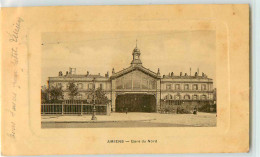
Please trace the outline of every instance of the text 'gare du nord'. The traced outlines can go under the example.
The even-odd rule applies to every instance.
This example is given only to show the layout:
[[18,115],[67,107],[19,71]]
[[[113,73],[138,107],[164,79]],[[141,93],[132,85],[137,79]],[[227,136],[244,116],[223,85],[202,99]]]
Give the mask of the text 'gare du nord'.
[[[161,78],[159,67],[157,72],[154,72],[142,66],[142,63],[140,59],[141,52],[136,46],[133,51],[132,56],[132,61],[129,67],[116,73],[113,67],[112,72],[112,76],[109,77],[109,73],[105,74],[105,76],[88,74],[76,74],[76,68],[71,68],[64,76],[60,70],[58,77],[49,77],[48,83],[48,87],[57,86],[61,87],[63,91],[63,98],[64,102],[70,99],[68,88],[70,82],[74,82],[78,89],[78,93],[75,99],[80,100],[82,104],[67,103],[53,105],[49,104],[42,104],[42,114],[60,113],[75,114],[90,114],[92,111],[92,105],[93,101],[90,94],[93,90],[93,88],[101,88],[110,102],[107,104],[97,104],[97,113],[109,114],[111,112],[121,112],[126,110],[129,112],[161,112],[166,110],[175,113],[180,106],[189,110],[193,110],[195,108],[207,107],[208,108],[215,105],[216,110],[216,90],[213,86],[213,79],[209,78],[203,73],[199,76],[199,71],[192,75],[182,74],[182,72],[177,77],[173,72],[168,75],[164,75]],[[67,106],[64,110],[63,105]]]

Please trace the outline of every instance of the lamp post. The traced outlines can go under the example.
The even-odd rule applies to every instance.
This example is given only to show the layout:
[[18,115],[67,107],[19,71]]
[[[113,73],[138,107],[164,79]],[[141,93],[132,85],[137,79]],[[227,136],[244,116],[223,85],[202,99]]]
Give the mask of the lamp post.
[[96,115],[95,101],[95,76],[93,79],[93,87],[94,91],[93,98],[93,109],[92,116],[91,120],[97,120]]

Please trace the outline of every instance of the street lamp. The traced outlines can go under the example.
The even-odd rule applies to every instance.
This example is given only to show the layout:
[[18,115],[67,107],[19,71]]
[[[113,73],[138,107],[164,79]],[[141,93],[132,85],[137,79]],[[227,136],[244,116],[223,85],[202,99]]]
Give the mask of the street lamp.
[[93,98],[93,109],[92,116],[91,120],[97,120],[96,115],[95,101],[95,76],[93,79],[93,87],[94,91]]

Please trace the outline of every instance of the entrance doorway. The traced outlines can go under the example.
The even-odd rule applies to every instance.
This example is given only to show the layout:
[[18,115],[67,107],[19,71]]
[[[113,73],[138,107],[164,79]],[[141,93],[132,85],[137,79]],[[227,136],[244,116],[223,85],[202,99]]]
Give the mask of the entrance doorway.
[[128,94],[124,95],[121,95],[117,96],[116,101],[116,112],[127,112],[125,111],[132,112],[155,112],[156,110],[156,101],[155,96],[151,95],[141,94]]

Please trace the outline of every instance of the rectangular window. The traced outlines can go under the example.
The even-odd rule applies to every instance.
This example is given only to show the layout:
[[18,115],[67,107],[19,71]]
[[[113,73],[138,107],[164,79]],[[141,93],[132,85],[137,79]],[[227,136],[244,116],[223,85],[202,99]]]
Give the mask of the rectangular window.
[[201,87],[202,90],[206,90],[206,85],[204,83]]
[[167,84],[166,86],[166,90],[171,90],[171,84]]
[[89,83],[91,84],[88,84],[88,89],[94,89],[94,87],[93,83]]
[[176,84],[175,86],[175,90],[180,90],[180,84]]
[[185,90],[189,90],[189,84],[185,84],[184,87]]
[[193,90],[198,90],[198,85],[196,84],[193,85]]
[[78,83],[78,85],[77,83],[78,89],[83,89],[83,84],[82,83]]
[[190,98],[190,96],[189,95],[185,95],[184,98],[185,100],[189,100]]
[[201,100],[206,100],[206,95],[202,95],[201,98]]

